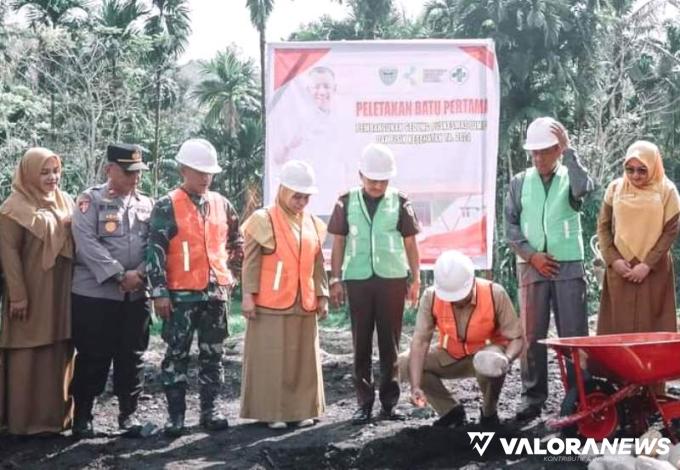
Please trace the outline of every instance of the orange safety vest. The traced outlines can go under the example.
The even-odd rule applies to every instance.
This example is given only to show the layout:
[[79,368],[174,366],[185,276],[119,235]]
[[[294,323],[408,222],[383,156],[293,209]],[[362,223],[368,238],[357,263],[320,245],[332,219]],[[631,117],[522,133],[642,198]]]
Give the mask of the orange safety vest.
[[227,266],[228,256],[226,248],[229,224],[222,196],[215,192],[209,191],[206,196],[208,208],[205,218],[200,214],[198,209],[184,189],[176,189],[169,194],[177,227],[177,233],[169,242],[166,265],[168,286],[169,290],[193,290],[200,291],[208,288],[210,269],[214,272],[218,285],[226,286],[231,285],[233,278]]
[[266,209],[272,224],[275,242],[275,247],[273,253],[262,255],[259,292],[254,297],[255,304],[261,307],[278,310],[285,310],[294,306],[299,294],[303,310],[311,313],[317,311],[318,303],[313,276],[314,276],[315,259],[321,248],[319,236],[312,216],[307,214],[303,215],[302,225],[299,242],[295,236],[281,209],[277,206]]
[[485,346],[489,342],[494,344],[507,345],[508,340],[496,331],[495,312],[492,290],[492,282],[477,278],[475,283],[476,287],[476,305],[470,317],[465,331],[462,336],[463,340],[460,339],[455,318],[455,310],[451,302],[441,300],[435,294],[432,308],[432,312],[439,335],[439,347],[446,350],[453,358],[460,359],[472,355]]

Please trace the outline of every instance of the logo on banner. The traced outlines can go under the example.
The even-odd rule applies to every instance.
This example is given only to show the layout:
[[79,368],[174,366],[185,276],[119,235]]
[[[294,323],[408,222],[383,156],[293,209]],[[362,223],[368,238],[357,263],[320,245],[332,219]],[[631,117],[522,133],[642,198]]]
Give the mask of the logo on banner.
[[480,456],[483,456],[495,433],[493,432],[467,432],[470,439],[470,443]]
[[411,66],[407,72],[403,74],[403,78],[409,81],[409,82],[411,86],[415,86],[417,85],[416,72],[417,71],[416,67],[412,66]]
[[458,66],[450,71],[449,75],[451,80],[459,84],[463,84],[467,79],[469,74],[466,68],[462,66]]
[[394,84],[398,76],[398,69],[393,67],[383,67],[379,69],[379,75],[382,82],[386,85],[390,85]]
[[[558,456],[567,457],[571,456],[604,455],[650,455],[653,451],[660,455],[669,454],[672,443],[669,438],[615,438],[610,440],[606,438],[601,441],[596,441],[592,438],[587,438],[585,442],[577,438],[563,438],[555,437],[545,441],[538,438],[516,437],[510,438],[500,437],[499,440],[505,456],[542,455],[548,460]],[[468,432],[471,446],[476,450],[480,457],[485,453],[495,434],[494,432]]]

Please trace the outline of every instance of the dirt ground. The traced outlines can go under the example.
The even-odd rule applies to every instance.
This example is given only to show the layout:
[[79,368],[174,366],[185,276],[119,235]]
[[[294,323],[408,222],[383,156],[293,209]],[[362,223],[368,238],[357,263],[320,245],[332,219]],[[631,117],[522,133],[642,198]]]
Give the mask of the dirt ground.
[[[350,331],[323,329],[321,334],[327,413],[315,427],[280,431],[269,430],[265,425],[238,419],[242,335],[230,337],[224,361],[225,384],[221,397],[222,408],[231,420],[229,430],[208,434],[198,427],[198,405],[196,389],[196,361],[192,363],[191,387],[188,396],[187,434],[175,440],[164,437],[160,431],[166,418],[165,399],[157,379],[164,343],[155,336],[146,356],[146,383],[139,417],[156,426],[144,440],[121,437],[117,431],[117,400],[109,391],[100,398],[95,410],[95,425],[99,434],[95,439],[76,441],[69,436],[30,438],[0,437],[0,469],[26,469],[35,468],[68,469],[83,468],[100,469],[211,468],[248,469],[453,468],[469,469],[518,468],[525,470],[544,468],[586,468],[584,463],[554,463],[537,456],[508,461],[499,448],[490,447],[481,459],[471,447],[466,431],[481,430],[473,423],[478,419],[480,398],[476,382],[470,379],[447,383],[465,406],[471,424],[456,430],[442,430],[431,426],[435,414],[429,409],[415,409],[408,403],[408,385],[404,385],[399,407],[409,418],[404,422],[374,422],[366,426],[354,426],[349,422],[355,406],[351,374],[352,355]],[[508,424],[501,433],[510,436],[546,437],[549,433],[540,419],[521,427],[511,422],[520,397],[519,366],[516,361],[505,383],[499,406],[499,417]],[[550,363],[551,391],[544,417],[558,412],[563,393],[556,365],[553,358]],[[403,338],[404,348],[409,339],[406,333]]]

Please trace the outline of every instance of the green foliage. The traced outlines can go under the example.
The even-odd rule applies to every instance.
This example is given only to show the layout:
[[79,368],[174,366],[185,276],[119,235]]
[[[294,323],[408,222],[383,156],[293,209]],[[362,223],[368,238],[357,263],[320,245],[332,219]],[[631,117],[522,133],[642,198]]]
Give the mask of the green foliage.
[[[142,189],[160,195],[180,182],[173,157],[181,143],[189,137],[206,137],[216,146],[223,172],[215,178],[213,186],[246,212],[259,203],[258,190],[261,184],[264,143],[262,76],[264,57],[260,56],[260,67],[233,48],[223,50],[207,63],[178,66],[177,59],[186,46],[191,28],[186,0],[101,0],[18,0],[0,3],[0,200],[7,195],[16,162],[27,146],[46,145],[62,155],[65,164],[64,187],[73,194],[102,179],[105,146],[112,141],[137,142],[151,151],[153,172],[143,176]],[[540,115],[553,115],[568,127],[572,141],[598,184],[598,191],[584,202],[585,241],[595,233],[595,223],[605,186],[620,173],[623,151],[634,140],[645,137],[661,145],[668,177],[680,181],[680,19],[676,16],[659,23],[654,10],[667,2],[657,1],[633,8],[633,0],[429,0],[416,20],[405,18],[390,0],[346,0],[347,17],[337,20],[324,16],[292,33],[291,40],[349,40],[376,38],[493,38],[501,75],[501,118],[493,276],[516,298],[515,257],[504,241],[503,212],[504,199],[510,177],[531,163],[521,146],[527,122]],[[276,5],[273,0],[245,0],[254,27],[259,31],[263,55],[267,20]],[[10,10],[19,10],[30,18],[30,26],[10,25],[5,21]],[[589,282],[589,302],[594,312],[600,290],[596,282]],[[347,322],[346,314],[334,311],[326,322]],[[589,280],[593,272],[587,262]]]
[[202,65],[203,80],[197,85],[193,94],[198,99],[199,104],[207,107],[206,124],[222,127],[232,137],[240,127],[242,113],[259,114],[258,92],[255,81],[255,64],[250,60],[241,60],[236,52],[230,48],[225,51],[219,52],[215,58]]
[[274,0],[246,0],[245,3],[249,11],[251,23],[253,24],[258,31],[264,31],[268,18],[272,11],[274,6]]
[[39,24],[53,27],[60,26],[76,26],[77,22],[76,18],[78,13],[84,13],[87,9],[90,3],[86,0],[15,0],[10,4],[14,10],[20,10],[25,9],[29,19],[33,25]]

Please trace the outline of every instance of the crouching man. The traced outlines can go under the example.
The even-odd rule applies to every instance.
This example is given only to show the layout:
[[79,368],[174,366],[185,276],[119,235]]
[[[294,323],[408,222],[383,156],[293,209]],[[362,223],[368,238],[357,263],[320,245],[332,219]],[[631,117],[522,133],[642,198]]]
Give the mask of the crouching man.
[[[515,312],[510,299],[502,286],[480,278],[475,278],[473,263],[468,257],[457,251],[451,250],[444,253],[437,259],[434,270],[434,286],[425,290],[421,300],[410,350],[399,356],[399,367],[402,380],[410,379],[412,402],[417,406],[424,406],[429,402],[440,416],[435,422],[435,426],[453,427],[463,425],[466,420],[465,411],[443,384],[442,379],[476,377],[482,393],[483,400],[480,412],[480,425],[489,428],[498,426],[497,403],[509,364],[520,354],[523,345],[521,324]],[[439,337],[438,346],[430,350],[430,343],[436,327]]]

